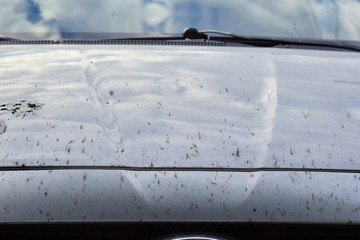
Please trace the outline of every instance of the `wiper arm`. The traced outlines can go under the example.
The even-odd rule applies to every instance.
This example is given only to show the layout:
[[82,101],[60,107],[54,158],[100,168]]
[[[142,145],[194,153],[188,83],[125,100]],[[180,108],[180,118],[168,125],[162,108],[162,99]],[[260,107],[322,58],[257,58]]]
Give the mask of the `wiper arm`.
[[209,38],[209,36],[204,31],[200,32],[195,28],[185,28],[182,34],[183,38],[186,39],[201,39],[208,40]]
[[[317,39],[289,39],[285,38],[265,37],[258,37],[240,36],[235,34],[214,30],[209,30],[199,31],[195,28],[186,28],[182,34],[184,38],[189,39],[203,39],[206,41],[210,40],[215,41],[238,43],[261,47],[274,47],[280,45],[291,46],[291,45],[315,47],[321,47],[336,48],[340,49],[356,51],[360,52],[360,44],[348,41],[337,41]],[[210,36],[209,33],[220,35],[223,36]]]

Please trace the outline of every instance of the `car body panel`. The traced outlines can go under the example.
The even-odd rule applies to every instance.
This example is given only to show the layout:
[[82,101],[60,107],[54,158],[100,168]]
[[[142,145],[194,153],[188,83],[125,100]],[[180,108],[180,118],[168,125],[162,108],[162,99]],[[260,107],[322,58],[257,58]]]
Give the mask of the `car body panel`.
[[360,136],[360,60],[357,53],[340,51],[298,50],[233,47],[127,46],[56,46],[5,46],[0,55],[0,122],[0,167],[41,166],[109,166],[187,168],[294,168],[317,169],[359,169],[358,144]]
[[5,171],[0,174],[0,196],[1,222],[14,223],[58,222],[113,222],[166,221],[203,221],[208,222],[215,221],[293,223],[319,223],[360,224],[359,188],[360,174],[337,173],[301,172],[290,171],[286,172],[220,172],[198,171],[132,171],[110,170],[54,170],[52,171]]
[[172,221],[213,221],[359,224],[359,193],[360,173],[357,147],[360,137],[360,62],[357,52],[238,47],[168,46],[35,46],[8,46],[0,52],[0,194],[0,221],[4,223]]

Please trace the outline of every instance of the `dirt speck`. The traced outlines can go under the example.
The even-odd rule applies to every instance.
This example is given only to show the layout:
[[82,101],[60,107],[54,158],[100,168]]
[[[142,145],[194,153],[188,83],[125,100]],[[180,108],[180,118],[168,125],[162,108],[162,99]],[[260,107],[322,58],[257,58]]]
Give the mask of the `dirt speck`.
[[236,152],[235,156],[238,158],[240,157],[240,154],[239,147]]
[[0,134],[2,134],[6,132],[7,127],[4,121],[0,121]]
[[8,112],[17,117],[21,116],[24,118],[28,113],[32,113],[36,110],[41,109],[44,104],[39,103],[35,102],[30,102],[23,100],[22,101],[15,103],[0,104],[1,108],[0,110],[3,114],[4,113]]
[[36,108],[37,106],[37,104],[33,103],[27,103],[27,106],[30,108]]

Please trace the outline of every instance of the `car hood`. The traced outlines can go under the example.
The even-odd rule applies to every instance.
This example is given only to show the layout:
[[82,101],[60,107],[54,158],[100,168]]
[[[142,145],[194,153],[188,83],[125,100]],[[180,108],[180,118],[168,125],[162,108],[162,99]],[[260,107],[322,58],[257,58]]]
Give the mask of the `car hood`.
[[254,48],[215,47],[143,46],[58,46],[8,46],[0,55],[0,167],[56,166],[114,166],[148,168],[223,168],[250,169],[257,168],[360,169],[358,149],[360,138],[360,61],[358,53],[345,52]]

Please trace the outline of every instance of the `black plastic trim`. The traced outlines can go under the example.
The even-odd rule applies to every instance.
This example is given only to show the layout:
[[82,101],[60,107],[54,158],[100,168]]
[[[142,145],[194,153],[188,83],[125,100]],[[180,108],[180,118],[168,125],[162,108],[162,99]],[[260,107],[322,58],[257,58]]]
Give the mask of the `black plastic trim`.
[[191,234],[198,235],[207,235],[222,238],[229,240],[244,239],[266,240],[291,239],[360,239],[360,226],[348,224],[295,224],[273,223],[250,223],[188,222],[184,223],[164,222],[138,222],[136,223],[58,223],[28,224],[0,224],[0,235],[1,239],[54,239],[103,239],[162,240],[171,237]]
[[360,174],[360,169],[342,169],[320,168],[260,168],[239,168],[211,167],[213,168],[205,167],[143,167],[121,166],[69,166],[29,166],[22,165],[18,166],[4,166],[0,167],[0,171],[42,171],[65,170],[94,170],[117,171],[121,170],[128,171],[158,171],[165,172],[163,171],[184,172],[313,172],[336,173],[343,173]]

